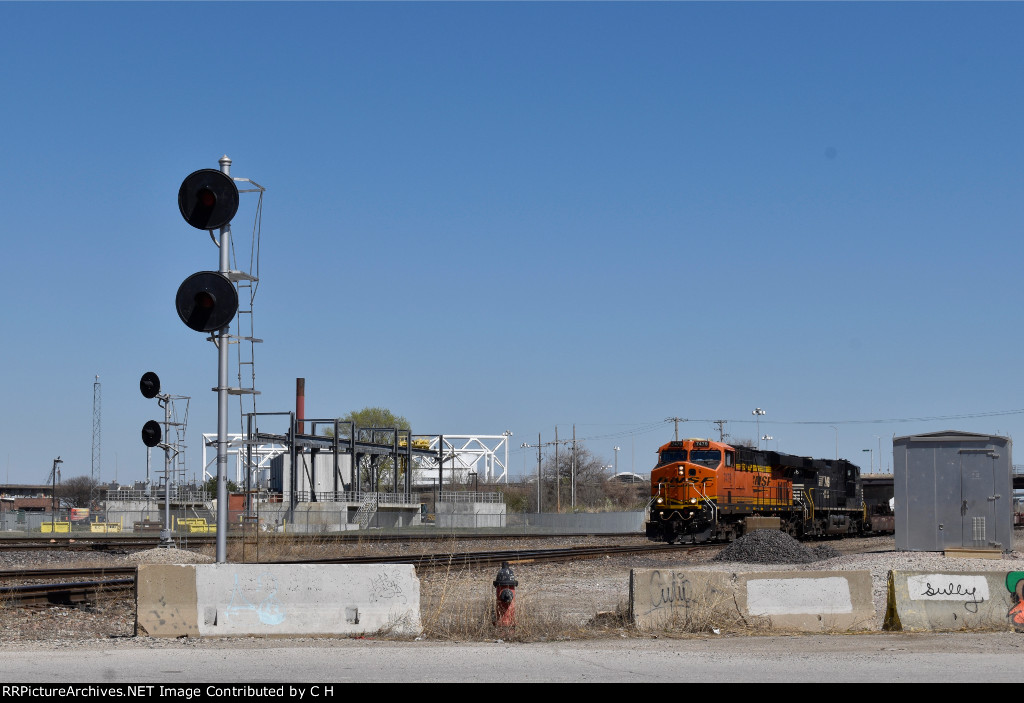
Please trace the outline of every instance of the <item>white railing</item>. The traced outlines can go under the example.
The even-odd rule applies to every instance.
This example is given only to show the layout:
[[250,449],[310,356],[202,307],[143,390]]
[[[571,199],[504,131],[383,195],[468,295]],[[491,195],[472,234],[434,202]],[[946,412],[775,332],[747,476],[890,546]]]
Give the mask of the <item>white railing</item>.
[[499,492],[442,491],[437,502],[448,503],[503,503],[503,495]]

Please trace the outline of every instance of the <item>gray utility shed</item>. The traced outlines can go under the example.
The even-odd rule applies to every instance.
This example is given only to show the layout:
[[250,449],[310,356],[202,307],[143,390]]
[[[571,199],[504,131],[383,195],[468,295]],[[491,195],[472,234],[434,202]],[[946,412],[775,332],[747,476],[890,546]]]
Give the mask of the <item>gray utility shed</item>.
[[893,440],[895,544],[897,550],[914,551],[938,551],[960,547],[1011,550],[1013,542],[1012,440],[1005,437],[949,430],[935,433],[898,437]]

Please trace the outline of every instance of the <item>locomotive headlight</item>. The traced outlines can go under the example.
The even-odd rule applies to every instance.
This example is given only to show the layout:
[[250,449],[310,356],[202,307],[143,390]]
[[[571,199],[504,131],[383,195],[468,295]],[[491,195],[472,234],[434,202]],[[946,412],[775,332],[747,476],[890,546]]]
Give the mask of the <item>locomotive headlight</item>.
[[691,498],[690,501],[691,504],[695,504],[697,503],[697,499],[695,498]]
[[662,497],[658,497],[656,502],[659,504],[661,504],[665,501],[664,500]]

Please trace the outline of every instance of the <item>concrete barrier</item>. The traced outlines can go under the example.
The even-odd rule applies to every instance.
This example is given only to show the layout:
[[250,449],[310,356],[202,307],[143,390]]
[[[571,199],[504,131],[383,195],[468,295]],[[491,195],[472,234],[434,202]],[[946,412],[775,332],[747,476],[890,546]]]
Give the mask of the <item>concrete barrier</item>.
[[891,571],[889,575],[887,607],[883,627],[887,630],[920,631],[989,630],[1002,630],[1013,629],[1010,614],[1015,605],[1013,594],[1008,588],[1008,572],[1002,571],[950,572]]
[[200,565],[142,565],[138,567],[136,602],[136,634],[155,637],[288,636],[363,634],[384,631],[417,635],[421,630],[419,607],[419,582],[413,566],[392,564],[362,565],[206,564]]
[[737,626],[769,630],[824,632],[860,631],[872,629],[875,614],[870,571],[813,572],[809,571],[730,573],[710,571],[632,570],[630,577],[630,616],[639,629],[675,628],[698,631]]

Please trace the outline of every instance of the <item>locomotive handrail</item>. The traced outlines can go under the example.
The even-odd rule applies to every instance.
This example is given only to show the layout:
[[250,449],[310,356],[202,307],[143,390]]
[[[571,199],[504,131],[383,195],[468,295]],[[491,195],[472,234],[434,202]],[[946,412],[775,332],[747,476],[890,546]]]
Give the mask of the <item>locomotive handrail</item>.
[[714,501],[711,501],[709,497],[702,491],[701,491],[696,482],[692,482],[690,484],[697,493],[702,497],[705,502],[711,506],[712,510],[713,523],[717,525],[717,506]]
[[813,488],[809,489],[803,489],[802,491],[806,497],[810,507],[809,519],[813,521],[815,517],[815,506],[813,496]]

